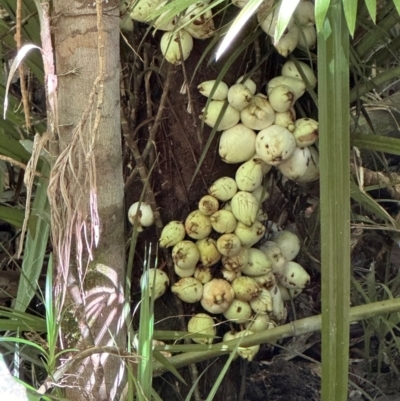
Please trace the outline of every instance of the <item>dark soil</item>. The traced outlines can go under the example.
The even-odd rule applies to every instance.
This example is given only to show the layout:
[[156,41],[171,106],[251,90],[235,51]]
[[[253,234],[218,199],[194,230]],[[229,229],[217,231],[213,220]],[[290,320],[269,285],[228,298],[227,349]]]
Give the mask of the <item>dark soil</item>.
[[286,401],[318,401],[320,398],[320,378],[316,372],[317,367],[300,361],[287,361],[282,358],[277,358],[270,364],[263,363],[251,364],[246,388],[245,401],[259,401],[263,400]]

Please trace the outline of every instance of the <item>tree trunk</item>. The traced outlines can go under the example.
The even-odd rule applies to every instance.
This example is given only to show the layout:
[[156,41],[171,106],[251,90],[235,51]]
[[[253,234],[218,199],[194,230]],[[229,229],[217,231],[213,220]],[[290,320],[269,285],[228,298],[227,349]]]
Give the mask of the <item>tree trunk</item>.
[[[53,17],[58,95],[59,156],[51,177],[54,194],[52,217],[52,236],[57,258],[56,302],[64,312],[60,315],[64,340],[62,348],[76,347],[83,349],[95,346],[114,346],[124,350],[126,345],[126,334],[123,314],[125,271],[123,189],[122,162],[120,126],[119,4],[118,0],[84,2],[79,0],[55,0]],[[119,400],[124,382],[124,363],[122,358],[104,353],[99,353],[82,361],[68,379],[67,396],[69,400]],[[102,13],[97,14],[97,7],[103,8]]]

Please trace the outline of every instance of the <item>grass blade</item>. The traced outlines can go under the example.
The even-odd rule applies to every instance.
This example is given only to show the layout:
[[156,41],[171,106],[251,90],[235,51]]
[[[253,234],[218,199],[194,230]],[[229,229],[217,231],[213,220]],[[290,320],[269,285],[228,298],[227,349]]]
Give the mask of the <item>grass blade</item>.
[[[35,286],[31,283],[36,283],[41,272],[44,258],[49,237],[50,226],[47,220],[41,217],[49,214],[49,205],[47,197],[47,180],[43,178],[39,178],[38,184],[33,205],[33,211],[38,216],[35,235],[29,230],[27,234],[23,261],[22,266],[22,271],[17,294],[14,304],[15,309],[19,311],[25,311],[33,297],[35,293]],[[44,163],[40,172],[45,176],[48,176],[50,170],[48,164]]]
[[[154,319],[154,298],[150,291],[150,276],[149,271],[151,267],[151,246],[144,251],[146,252],[144,264],[144,269],[141,280],[142,299],[140,307],[140,316],[138,337],[138,354],[139,358],[138,373],[138,382],[141,388],[137,390],[138,400],[143,401],[150,400],[152,395],[152,359],[153,341]],[[157,260],[154,265],[157,266]],[[152,287],[154,288],[154,283]]]

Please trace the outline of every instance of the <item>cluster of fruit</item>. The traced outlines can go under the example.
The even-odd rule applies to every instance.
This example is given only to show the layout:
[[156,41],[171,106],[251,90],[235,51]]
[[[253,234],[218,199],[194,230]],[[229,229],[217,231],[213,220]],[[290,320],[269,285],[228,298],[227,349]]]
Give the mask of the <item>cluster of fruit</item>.
[[[287,314],[284,302],[297,295],[309,284],[310,277],[301,265],[293,261],[300,249],[300,241],[296,235],[288,231],[277,231],[276,226],[270,222],[266,225],[262,223],[267,217],[260,206],[262,200],[268,196],[261,190],[257,190],[259,199],[249,192],[239,190],[236,181],[229,177],[221,177],[209,189],[209,194],[201,197],[197,209],[190,213],[184,222],[172,221],[165,226],[159,242],[161,247],[172,247],[172,256],[175,268],[175,272],[180,279],[171,286],[171,291],[186,303],[200,303],[203,309],[210,314],[223,314],[225,320],[245,326],[248,333],[267,329],[286,320]],[[208,314],[202,313],[195,315],[189,322],[188,331],[193,333],[214,334],[210,337],[193,338],[198,343],[211,343],[215,335],[214,321]],[[169,279],[165,272],[154,268],[150,281],[155,283],[154,293],[157,298],[163,294],[169,286]],[[256,249],[255,245],[264,239],[269,239]],[[249,351],[246,358],[254,358],[254,353]],[[247,194],[254,198],[244,200]],[[266,226],[272,228],[268,234]]]
[[246,171],[245,175],[249,183],[246,190],[252,191],[260,185],[263,177],[273,165],[278,168],[285,177],[300,183],[310,182],[319,178],[319,159],[317,149],[312,146],[318,138],[318,122],[310,118],[302,118],[296,119],[294,104],[305,92],[307,85],[311,88],[315,87],[317,82],[314,72],[307,64],[299,61],[288,61],[283,65],[280,76],[275,77],[268,82],[266,94],[256,93],[256,84],[250,79],[239,78],[238,82],[229,88],[225,82],[209,81],[204,82],[198,86],[200,93],[210,99],[200,118],[211,127],[215,127],[217,131],[223,131],[220,137],[219,153],[223,161],[227,163],[244,163],[238,170],[239,175],[242,168]]
[[215,30],[212,11],[208,1],[200,1],[190,6],[180,15],[173,15],[168,18],[168,12],[162,13],[156,20],[151,20],[151,16],[154,12],[168,4],[168,0],[122,0],[120,4],[121,13],[126,16],[122,21],[124,29],[129,31],[133,30],[133,21],[141,22],[150,24],[156,30],[166,31],[161,38],[160,47],[163,55],[167,61],[173,64],[180,64],[188,58],[193,48],[193,38],[202,40],[210,38],[215,34]]

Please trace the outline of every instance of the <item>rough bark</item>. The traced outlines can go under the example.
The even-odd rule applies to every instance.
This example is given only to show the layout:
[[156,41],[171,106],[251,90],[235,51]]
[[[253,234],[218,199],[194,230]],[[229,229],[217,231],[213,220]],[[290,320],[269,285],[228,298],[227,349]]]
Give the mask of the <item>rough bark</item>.
[[[126,336],[122,311],[124,299],[123,286],[125,280],[123,187],[120,129],[119,59],[119,2],[115,0],[103,2],[102,24],[104,29],[99,34],[96,1],[55,0],[53,16],[54,38],[58,84],[58,100],[59,152],[84,152],[78,155],[71,154],[66,167],[72,169],[64,175],[66,185],[64,189],[58,187],[58,203],[61,226],[69,236],[67,226],[72,231],[70,260],[64,266],[62,258],[58,253],[58,280],[62,282],[61,286],[68,294],[63,306],[72,323],[63,325],[65,338],[78,336],[76,344],[81,349],[95,345],[125,348]],[[72,400],[119,400],[123,379],[124,365],[121,358],[102,353],[98,358],[85,359],[76,372],[67,372],[72,375],[68,378],[67,397]],[[93,216],[90,212],[96,193],[100,229],[98,247],[94,246]],[[75,213],[77,207],[81,209],[72,222],[67,219],[71,214],[62,201],[63,196],[69,198],[71,210]],[[92,187],[81,177],[88,177],[87,171],[91,155],[94,154],[95,170],[89,174]],[[104,80],[94,86],[100,70],[101,53],[104,58]],[[77,127],[82,126],[78,145],[71,147]],[[82,269],[79,264],[79,237],[83,238]],[[91,94],[94,101],[86,122],[82,123],[82,119],[88,109]],[[102,85],[104,85],[104,97],[99,106],[98,101],[101,97]],[[99,54],[99,41],[102,34],[104,40]],[[63,343],[64,348],[74,345],[72,341]],[[100,120],[96,131],[96,116],[98,112]],[[76,225],[80,222],[86,224],[85,229]],[[90,247],[93,251],[93,258],[90,262]],[[86,249],[86,238],[91,245]],[[79,190],[78,180],[83,186]]]

